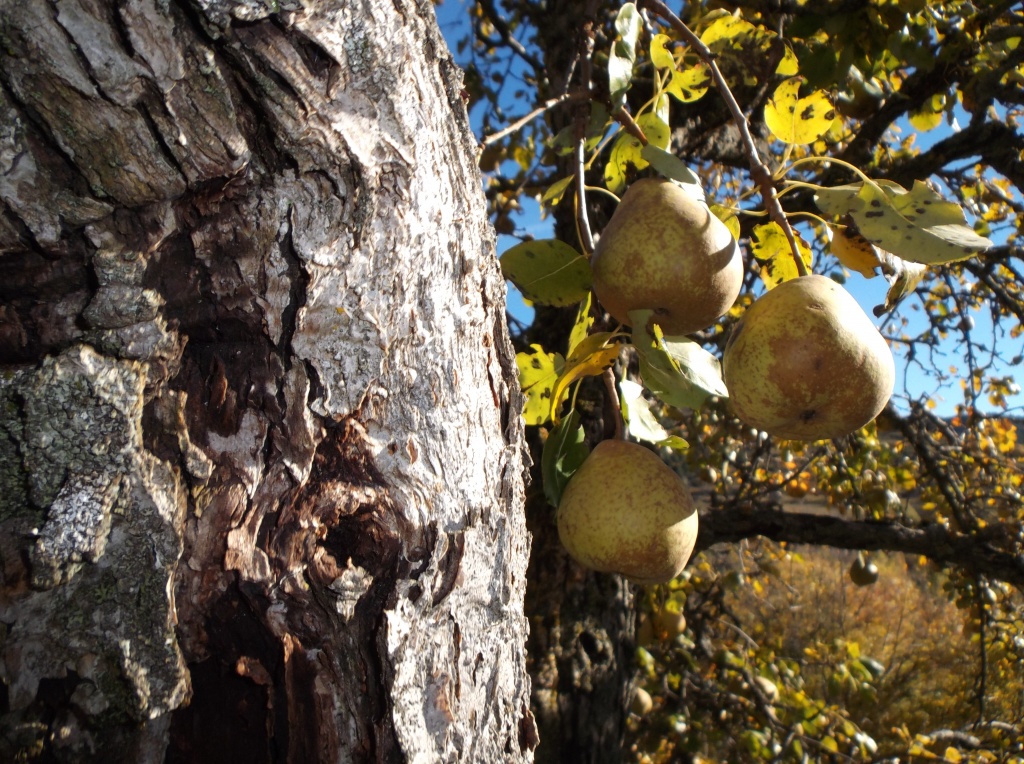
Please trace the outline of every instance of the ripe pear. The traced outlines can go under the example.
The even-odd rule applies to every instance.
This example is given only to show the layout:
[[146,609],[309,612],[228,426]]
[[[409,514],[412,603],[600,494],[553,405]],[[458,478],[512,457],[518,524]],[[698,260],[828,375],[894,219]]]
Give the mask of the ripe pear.
[[726,226],[712,214],[707,206],[681,187],[667,180],[642,178],[629,187],[600,237],[592,258],[593,288],[601,304],[620,323],[630,325],[629,311],[647,309],[654,311],[652,321],[660,325],[665,335],[684,335],[705,329],[726,313],[736,300],[742,283],[744,267],[737,243]]
[[637,583],[661,583],[672,579],[682,571],[692,552],[697,537],[698,517],[690,491],[682,479],[653,452],[638,444],[619,440],[606,440],[597,445],[570,480],[562,496],[557,513],[557,523],[560,539],[571,556],[583,566],[602,572],[617,573]]
[[733,413],[744,422],[781,438],[809,441],[842,437],[870,422],[884,407],[892,393],[896,374],[892,355],[886,343],[854,298],[833,280],[816,274],[785,281],[755,301],[736,325],[724,351],[723,374]]

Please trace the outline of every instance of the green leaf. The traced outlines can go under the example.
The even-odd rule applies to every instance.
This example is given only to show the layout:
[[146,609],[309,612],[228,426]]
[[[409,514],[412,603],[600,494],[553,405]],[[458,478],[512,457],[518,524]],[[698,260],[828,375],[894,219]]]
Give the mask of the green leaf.
[[655,443],[668,439],[670,434],[658,421],[650,409],[649,403],[643,396],[643,386],[629,380],[622,380],[619,384],[622,412],[627,424],[629,434],[639,440]]
[[661,174],[667,178],[678,182],[700,185],[700,179],[682,160],[670,152],[652,144],[649,144],[641,149],[641,158],[652,166]]
[[[798,277],[799,273],[790,243],[781,227],[775,221],[757,226],[753,229],[751,243],[751,252],[761,266],[761,277],[767,289],[771,289],[781,283]],[[794,232],[800,254],[808,272],[812,271],[812,251],[798,234]]]
[[670,435],[668,438],[658,441],[655,445],[660,447],[664,447],[679,451],[685,450],[689,448],[689,443],[682,437],[675,435]]
[[517,353],[516,360],[521,388],[526,397],[523,413],[524,420],[527,425],[539,425],[549,421],[552,404],[553,388],[565,364],[564,358],[558,354],[546,353],[540,344],[532,344],[529,351]]
[[634,3],[625,3],[616,17],[615,25],[620,37],[612,46],[608,64],[609,88],[612,113],[622,107],[631,82],[636,53],[636,46],[643,24],[639,13]]
[[517,286],[526,298],[536,303],[562,307],[576,304],[590,291],[592,276],[589,261],[570,246],[561,241],[552,239],[523,242],[506,251],[500,259],[503,275]]
[[585,441],[585,436],[579,413],[574,409],[550,432],[544,444],[541,461],[543,486],[545,496],[549,504],[554,507],[558,506],[563,492],[571,477],[591,452]]
[[781,83],[776,89],[763,110],[766,125],[779,140],[791,144],[811,144],[827,132],[835,119],[835,111],[827,95],[822,91],[816,91],[807,97],[801,98],[798,93],[805,79],[798,77],[792,77]]
[[630,318],[633,322],[633,343],[638,352],[641,377],[647,388],[664,403],[679,408],[699,408],[711,396],[726,397],[728,393],[721,375],[721,365],[717,358],[697,343],[684,337],[664,337],[656,327],[653,338],[648,332],[646,326],[653,311],[631,311]]
[[976,234],[967,224],[962,209],[957,205],[944,199],[923,182],[917,180],[910,192],[891,181],[872,181],[819,190],[815,198],[818,207],[827,214],[840,216],[849,215],[862,236],[873,244],[905,260],[930,265],[942,264],[966,259],[991,246],[991,241]]
[[566,190],[573,181],[575,176],[571,175],[557,181],[549,187],[542,197],[542,203],[552,207],[557,206],[560,202]]

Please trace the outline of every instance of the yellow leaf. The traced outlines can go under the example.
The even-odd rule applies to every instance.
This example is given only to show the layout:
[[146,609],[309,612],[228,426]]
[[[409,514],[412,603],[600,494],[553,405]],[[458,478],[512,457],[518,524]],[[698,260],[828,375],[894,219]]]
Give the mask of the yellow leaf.
[[709,210],[721,221],[725,224],[728,229],[732,234],[734,239],[739,240],[741,233],[741,228],[738,217],[734,211],[720,205],[714,204],[709,206]]
[[958,764],[962,759],[962,755],[958,749],[948,746],[944,753],[944,758],[949,762],[953,762],[953,764]]
[[796,75],[799,71],[799,62],[797,56],[790,47],[786,45],[782,59],[776,69],[776,74],[788,77]]
[[918,110],[910,114],[909,121],[914,128],[922,132],[927,132],[941,125],[943,112],[946,104],[946,98],[945,94],[935,94]]
[[745,38],[756,38],[760,32],[751,23],[727,14],[717,19],[705,29],[701,36],[701,42],[710,47],[720,42],[729,42],[733,47],[740,48],[739,41]]
[[810,144],[828,131],[835,118],[835,111],[827,95],[822,91],[817,91],[804,98],[799,98],[799,89],[804,80],[799,77],[792,77],[779,85],[765,107],[764,114],[765,123],[778,139],[789,144]]
[[674,70],[669,83],[666,88],[667,92],[683,103],[693,102],[701,98],[707,91],[711,83],[711,77],[708,68],[702,61],[693,66],[680,70]]
[[650,47],[651,60],[654,66],[660,69],[665,68],[675,68],[675,63],[670,46],[672,42],[672,38],[664,34],[656,34],[652,39]]
[[516,360],[522,390],[526,397],[523,413],[524,420],[527,425],[542,425],[550,419],[551,403],[554,385],[564,366],[564,360],[560,355],[548,353],[539,344],[532,344],[529,351],[517,353]]
[[867,278],[872,278],[877,275],[876,270],[881,264],[879,257],[873,245],[861,236],[854,230],[843,227],[828,227],[828,233],[831,243],[831,251],[844,267],[860,273]]
[[552,420],[558,421],[558,407],[573,382],[586,376],[596,376],[600,374],[617,359],[619,350],[618,344],[611,342],[615,335],[609,332],[603,332],[588,336],[577,345],[566,360],[563,368],[555,381],[551,395],[549,415]]
[[[790,244],[781,227],[774,222],[754,227],[751,243],[751,251],[761,266],[761,277],[767,289],[771,289],[781,283],[799,277],[799,273]],[[800,254],[808,272],[811,272],[812,253],[808,246],[799,235],[794,232]]]
[[[649,167],[649,162],[642,156],[643,146],[639,139],[624,131],[613,144],[608,164],[605,169],[605,180],[607,188],[614,193],[619,194],[624,190],[628,179],[632,173]],[[667,149],[670,141],[671,131],[668,125],[655,114],[647,113],[638,117],[636,122],[646,137],[649,143],[663,149]]]
[[570,355],[576,347],[587,335],[594,322],[594,317],[590,315],[592,297],[589,292],[579,305],[577,312],[577,316],[571,331],[567,350]]

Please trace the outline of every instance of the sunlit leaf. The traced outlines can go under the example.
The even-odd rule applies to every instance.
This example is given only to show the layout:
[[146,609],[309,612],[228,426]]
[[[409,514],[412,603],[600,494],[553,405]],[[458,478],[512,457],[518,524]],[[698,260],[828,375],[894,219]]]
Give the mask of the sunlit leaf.
[[652,37],[650,48],[650,53],[652,64],[659,69],[668,68],[675,69],[675,61],[671,50],[672,38],[664,34],[657,34]]
[[[620,194],[626,186],[629,177],[636,171],[644,169],[650,165],[643,153],[645,148],[638,138],[624,131],[617,138],[613,144],[608,164],[605,169],[605,179],[607,188],[614,193]],[[637,118],[636,122],[651,145],[664,150],[669,146],[671,130],[656,114],[646,113]]]
[[526,298],[536,303],[557,306],[569,306],[578,302],[589,293],[592,278],[589,261],[570,246],[556,239],[527,241],[510,248],[499,258],[503,274],[517,286]]
[[935,94],[923,104],[921,108],[911,113],[908,117],[909,121],[914,128],[921,132],[927,132],[941,125],[946,103],[945,94]]
[[699,408],[711,396],[727,397],[727,390],[721,376],[721,365],[717,358],[697,343],[684,337],[664,337],[657,328],[653,337],[646,328],[647,323],[652,315],[652,311],[634,311],[629,314],[633,324],[633,343],[638,353],[641,377],[646,387],[656,396],[666,404],[680,408]]
[[708,26],[700,36],[702,42],[709,47],[717,47],[724,43],[728,43],[736,48],[740,47],[740,41],[744,38],[756,38],[761,34],[754,25],[749,22],[731,15],[726,15],[717,19]]
[[732,210],[717,204],[712,204],[709,209],[716,217],[726,225],[734,239],[738,241],[741,235],[741,228],[738,216]]
[[789,77],[797,75],[800,70],[799,60],[793,50],[786,44],[782,59],[776,68],[775,73],[780,76]]
[[594,318],[591,314],[592,294],[588,293],[580,303],[578,307],[577,314],[568,342],[567,352],[571,354],[574,349],[586,338],[594,322]]
[[538,344],[532,344],[529,351],[517,353],[516,360],[521,388],[526,397],[523,414],[526,425],[539,425],[549,421],[552,405],[553,388],[564,366],[564,360],[561,355],[548,353]]
[[817,91],[808,96],[800,98],[799,91],[804,79],[799,77],[792,77],[779,85],[765,107],[764,114],[765,123],[776,137],[781,141],[792,144],[810,144],[826,133],[835,119],[835,111],[827,95],[821,91]]
[[876,269],[880,266],[881,262],[876,248],[853,229],[841,226],[831,227],[827,229],[829,235],[831,251],[844,267],[862,274],[866,278],[872,278],[877,275]]
[[608,331],[591,335],[576,345],[565,361],[565,365],[554,384],[551,396],[550,418],[558,422],[558,407],[572,383],[586,376],[598,376],[618,358],[619,345],[613,341],[615,335]]
[[694,65],[680,70],[673,70],[666,91],[682,103],[688,103],[698,100],[705,95],[710,86],[712,79],[706,64],[703,62],[699,62]]
[[909,294],[913,292],[927,273],[927,266],[917,263],[909,262],[883,252],[883,274],[890,285],[887,292],[884,305],[874,308],[874,313],[877,317],[891,310]]
[[622,412],[627,424],[628,433],[636,439],[652,443],[663,441],[669,437],[669,433],[658,421],[650,409],[649,403],[643,396],[643,386],[629,380],[623,380],[618,383],[621,396]]
[[[783,282],[796,278],[800,275],[789,240],[780,226],[775,221],[757,226],[753,229],[751,243],[751,252],[761,267],[761,278],[767,288],[771,289]],[[794,232],[799,250],[807,271],[812,272],[812,252],[799,234]]]
[[613,43],[608,63],[609,88],[612,111],[617,111],[623,104],[631,82],[637,42],[643,26],[642,19],[634,3],[625,3],[620,10],[614,22],[620,38]]
[[551,506],[557,507],[565,487],[572,476],[589,454],[590,450],[585,441],[585,436],[579,413],[574,409],[556,426],[550,432],[544,444],[541,461],[543,488],[546,499]]
[[962,210],[958,205],[945,200],[923,182],[917,181],[910,192],[890,181],[875,181],[819,190],[815,197],[818,207],[827,214],[851,216],[862,236],[880,248],[912,262],[934,265],[965,259],[992,245],[991,241],[976,234],[967,224]]

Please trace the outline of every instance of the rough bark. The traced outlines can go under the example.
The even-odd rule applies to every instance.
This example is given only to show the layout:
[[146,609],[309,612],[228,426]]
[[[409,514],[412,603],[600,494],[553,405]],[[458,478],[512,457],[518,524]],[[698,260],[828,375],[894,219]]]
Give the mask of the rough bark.
[[0,671],[6,695],[0,707],[0,757],[66,761],[529,761],[536,743],[525,664],[523,604],[528,538],[522,511],[524,458],[515,368],[504,322],[503,284],[493,254],[459,82],[426,1],[301,2],[0,0],[0,408]]

